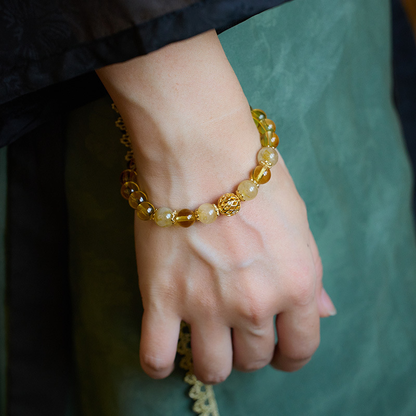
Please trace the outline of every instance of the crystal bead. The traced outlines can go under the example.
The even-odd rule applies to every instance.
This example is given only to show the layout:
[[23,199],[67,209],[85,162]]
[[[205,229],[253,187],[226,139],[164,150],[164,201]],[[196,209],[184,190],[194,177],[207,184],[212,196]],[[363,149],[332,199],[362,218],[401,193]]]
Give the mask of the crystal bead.
[[177,213],[176,218],[176,223],[185,228],[190,227],[195,221],[195,217],[194,212],[188,209],[182,209]]
[[120,180],[121,184],[124,184],[126,182],[137,182],[137,174],[134,170],[130,169],[127,169],[123,171],[120,176]]
[[266,114],[263,110],[259,109],[252,109],[251,111],[253,119],[260,121],[267,118]]
[[239,198],[235,194],[231,193],[226,193],[219,199],[218,204],[219,211],[223,214],[227,216],[231,216],[237,214],[241,207],[241,203]]
[[266,132],[260,136],[261,145],[264,147],[268,146],[276,148],[278,146],[279,142],[279,137],[272,131],[268,131]]
[[136,191],[132,193],[131,193],[129,197],[129,205],[134,209],[136,209],[138,205],[142,203],[143,202],[147,201],[147,196],[144,192],[140,191]]
[[197,214],[199,221],[205,224],[209,224],[214,222],[216,220],[217,216],[217,211],[215,208],[214,204],[204,203],[197,209]]
[[258,187],[257,186],[253,181],[249,180],[243,180],[238,186],[238,192],[241,197],[244,201],[248,201],[254,199],[257,195],[258,191]]
[[253,180],[257,183],[261,185],[266,183],[270,180],[271,176],[271,174],[270,169],[266,166],[262,165],[258,165],[253,171],[251,176]]
[[270,147],[264,147],[258,151],[257,159],[259,163],[263,161],[273,166],[277,163],[278,159],[278,153],[274,148]]
[[269,131],[275,132],[276,128],[275,124],[272,120],[268,119],[265,119],[260,121],[257,127],[260,134],[262,135]]
[[138,185],[134,182],[129,181],[124,183],[121,188],[121,195],[127,200],[129,200],[130,194],[132,194],[132,193],[140,190]]
[[173,213],[173,212],[170,208],[164,207],[162,208],[157,209],[154,215],[154,220],[156,224],[162,227],[168,227],[172,225]]
[[142,221],[147,221],[151,219],[153,214],[155,210],[153,205],[149,202],[145,201],[138,205],[136,209],[136,213],[139,219],[144,220]]

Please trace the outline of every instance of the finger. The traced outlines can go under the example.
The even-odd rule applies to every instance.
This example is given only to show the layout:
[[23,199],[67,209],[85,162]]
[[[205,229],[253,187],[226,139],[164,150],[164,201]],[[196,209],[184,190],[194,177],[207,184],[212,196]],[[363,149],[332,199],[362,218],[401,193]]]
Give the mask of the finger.
[[316,289],[315,296],[317,300],[318,308],[320,317],[325,317],[332,316],[336,314],[336,309],[330,298],[327,293],[323,287],[322,279],[323,275],[323,267],[320,255],[314,238],[310,230],[309,232],[309,246],[313,260],[316,274]]
[[269,364],[273,356],[275,343],[275,337],[272,316],[263,327],[257,328],[234,328],[232,337],[233,341],[233,364],[236,369],[242,371],[254,371],[264,367]]
[[217,384],[224,381],[228,377],[231,372],[232,366],[232,355],[231,332],[230,328],[218,323],[203,323],[203,325],[195,323],[191,323],[191,345],[195,375],[201,381],[206,384]]
[[149,311],[145,311],[143,315],[141,332],[140,351],[140,359],[143,370],[151,377],[156,379],[165,378],[173,371],[181,320],[178,316],[170,315],[162,316],[159,314]]
[[290,372],[298,370],[304,366],[311,358],[318,347],[320,340],[320,334],[319,330],[320,324],[318,309],[315,300],[309,304],[292,310],[280,313],[277,317],[276,321],[276,325],[278,337],[278,342],[276,346],[274,355],[271,363],[273,367],[281,370]]

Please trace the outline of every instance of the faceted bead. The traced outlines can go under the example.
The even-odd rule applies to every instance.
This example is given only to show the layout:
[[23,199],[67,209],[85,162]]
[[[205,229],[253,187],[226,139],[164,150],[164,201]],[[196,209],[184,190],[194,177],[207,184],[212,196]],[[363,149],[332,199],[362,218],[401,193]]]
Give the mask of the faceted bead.
[[198,215],[199,221],[205,224],[209,224],[214,222],[216,220],[217,216],[217,212],[214,205],[208,203],[204,203],[197,209],[197,213]]
[[231,216],[237,214],[241,207],[241,203],[239,198],[235,194],[231,193],[226,193],[219,199],[218,204],[219,211],[223,214],[227,216]]
[[259,163],[263,161],[273,166],[277,163],[278,159],[278,153],[274,148],[270,147],[264,147],[258,151],[257,159]]
[[253,199],[257,196],[258,190],[257,186],[253,181],[249,180],[243,180],[238,186],[238,191],[244,201],[248,201]]
[[142,203],[143,202],[147,201],[147,196],[144,192],[140,191],[136,191],[132,193],[131,192],[129,199],[129,205],[134,209],[136,209],[138,205]]
[[251,176],[254,181],[259,184],[263,184],[267,183],[270,179],[271,177],[271,173],[269,168],[263,165],[258,165],[253,171]]
[[279,137],[272,131],[268,131],[266,132],[260,136],[261,145],[264,147],[268,146],[276,148],[278,146],[279,142]]
[[182,209],[177,213],[176,218],[176,223],[185,228],[190,227],[195,221],[195,217],[194,212],[188,209]]
[[260,134],[262,135],[269,131],[271,131],[275,132],[276,128],[275,124],[272,120],[268,119],[265,119],[260,121],[258,126],[257,127]]
[[129,181],[124,183],[121,188],[121,195],[127,200],[129,200],[130,194],[132,194],[132,193],[140,190],[138,185],[134,182]]
[[173,212],[170,208],[164,207],[162,208],[157,209],[154,215],[154,220],[156,224],[162,227],[168,227],[172,225],[173,213]]
[[137,174],[134,170],[130,169],[127,169],[123,171],[120,176],[120,180],[121,184],[124,184],[126,182],[137,182]]
[[151,219],[153,214],[155,210],[153,205],[149,202],[145,201],[138,205],[136,209],[136,213],[139,219],[144,220],[142,221],[147,221]]

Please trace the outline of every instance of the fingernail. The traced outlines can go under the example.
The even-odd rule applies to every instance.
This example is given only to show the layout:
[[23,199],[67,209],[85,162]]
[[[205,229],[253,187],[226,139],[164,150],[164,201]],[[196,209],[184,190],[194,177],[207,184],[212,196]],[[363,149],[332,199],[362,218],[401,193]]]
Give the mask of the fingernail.
[[330,316],[333,316],[337,314],[337,311],[332,301],[327,293],[324,288],[322,288],[321,295],[321,301],[327,311]]

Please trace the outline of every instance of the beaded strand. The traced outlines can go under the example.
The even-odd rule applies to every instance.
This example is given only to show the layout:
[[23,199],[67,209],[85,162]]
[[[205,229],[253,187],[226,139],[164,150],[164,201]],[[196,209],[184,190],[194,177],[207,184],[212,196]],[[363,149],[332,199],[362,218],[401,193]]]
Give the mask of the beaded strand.
[[[207,224],[213,223],[219,215],[233,216],[239,212],[242,201],[250,201],[257,196],[259,186],[268,182],[271,177],[271,168],[278,162],[278,153],[276,149],[279,143],[279,137],[275,134],[276,128],[275,123],[267,117],[265,112],[259,109],[254,109],[250,107],[253,120],[259,132],[261,147],[257,155],[258,164],[251,173],[250,178],[242,181],[238,186],[235,193],[226,193],[219,198],[217,204],[205,203],[201,205],[194,211],[187,209],[182,209],[177,212],[167,207],[157,208],[148,200],[148,195],[138,186],[136,169],[131,142],[121,115],[115,124],[124,133],[119,141],[128,148],[125,158],[128,164],[128,168],[122,172],[120,177],[122,197],[128,200],[129,204],[136,212],[137,217],[144,221],[154,220],[156,224],[162,227],[167,227],[177,224],[182,227],[189,227],[197,221]],[[117,109],[113,103],[112,108],[118,113]]]

